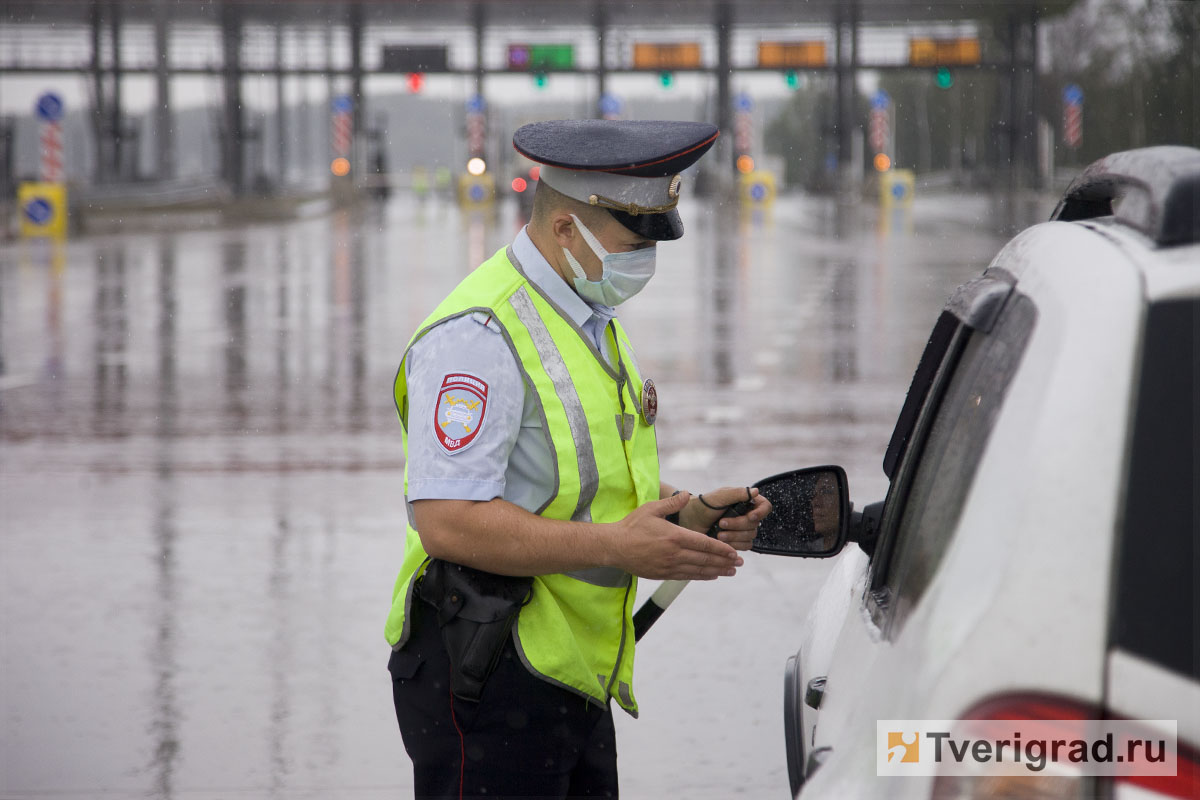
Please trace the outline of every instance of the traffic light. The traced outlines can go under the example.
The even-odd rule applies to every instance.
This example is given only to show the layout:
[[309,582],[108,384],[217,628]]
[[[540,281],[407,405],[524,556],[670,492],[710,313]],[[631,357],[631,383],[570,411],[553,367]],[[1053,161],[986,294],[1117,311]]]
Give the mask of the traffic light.
[[935,79],[937,87],[941,89],[948,89],[952,87],[954,82],[952,73],[947,67],[940,67],[936,70]]
[[548,83],[548,78],[546,72],[536,72],[534,78],[535,86],[539,89],[545,89]]
[[408,74],[407,83],[410,92],[414,94],[419,93],[423,88],[425,77],[424,73],[418,72],[413,72]]
[[785,73],[785,81],[789,89],[794,90],[798,89],[800,83],[799,76],[795,70],[790,70]]
[[674,82],[674,76],[672,71],[663,71],[659,73],[659,79],[662,86],[665,90],[671,88]]

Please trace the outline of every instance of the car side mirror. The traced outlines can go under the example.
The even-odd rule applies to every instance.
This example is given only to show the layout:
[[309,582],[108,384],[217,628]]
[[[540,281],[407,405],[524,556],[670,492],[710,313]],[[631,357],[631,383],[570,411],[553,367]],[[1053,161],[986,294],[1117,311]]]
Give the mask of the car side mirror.
[[847,540],[850,518],[848,484],[845,470],[838,466],[822,466],[801,469],[769,477],[753,485],[772,503],[773,511],[759,523],[758,533],[752,543],[752,551],[767,554],[806,557],[830,557],[841,551]]

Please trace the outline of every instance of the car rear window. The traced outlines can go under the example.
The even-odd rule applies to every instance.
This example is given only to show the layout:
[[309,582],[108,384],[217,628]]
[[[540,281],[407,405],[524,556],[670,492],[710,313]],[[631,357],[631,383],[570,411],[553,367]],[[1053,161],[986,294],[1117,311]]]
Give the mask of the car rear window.
[[1200,679],[1197,630],[1200,578],[1195,538],[1200,532],[1196,498],[1200,484],[1200,428],[1196,427],[1200,404],[1200,298],[1153,303],[1148,310],[1121,535],[1118,542],[1113,630],[1113,645],[1186,676]]

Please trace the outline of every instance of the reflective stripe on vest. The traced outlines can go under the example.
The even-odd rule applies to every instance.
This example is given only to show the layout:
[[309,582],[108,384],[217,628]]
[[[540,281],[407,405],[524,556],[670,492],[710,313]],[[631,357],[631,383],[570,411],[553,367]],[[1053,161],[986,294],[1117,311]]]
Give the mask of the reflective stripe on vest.
[[598,488],[599,477],[585,413],[569,371],[525,287],[521,287],[508,300],[526,330],[541,360],[541,365],[552,382],[556,394],[563,407],[575,449],[580,487],[575,509],[569,519],[591,521],[590,506]]
[[[618,368],[608,366],[580,329],[567,320],[548,298],[526,279],[510,250],[497,253],[465,279],[422,325],[408,347],[436,325],[477,310],[492,314],[537,401],[545,433],[554,456],[556,484],[549,500],[536,512],[553,519],[609,522],[619,520],[642,503],[659,498],[657,447],[653,429],[628,412],[640,410],[640,381],[627,337],[614,319],[605,336],[617,355]],[[539,677],[602,704],[611,696],[633,715],[637,708],[631,687],[633,658],[632,603],[637,580],[619,568],[598,567],[560,575],[536,576],[530,602],[523,608],[513,633],[522,662]],[[388,639],[400,648],[407,639],[413,586],[428,560],[416,531],[409,525],[404,562],[397,580],[387,627]],[[395,381],[395,395],[407,445],[407,390],[403,361]]]

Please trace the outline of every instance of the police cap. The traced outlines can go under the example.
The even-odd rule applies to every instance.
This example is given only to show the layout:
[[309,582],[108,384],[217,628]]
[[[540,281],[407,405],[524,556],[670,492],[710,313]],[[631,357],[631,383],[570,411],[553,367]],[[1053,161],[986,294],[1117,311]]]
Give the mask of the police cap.
[[512,144],[520,154],[542,165],[538,179],[568,197],[608,210],[626,228],[651,240],[672,240],[683,236],[683,226],[677,208],[681,185],[680,173],[695,162],[714,144],[719,130],[709,123],[666,121],[560,120],[527,124],[516,131]]

